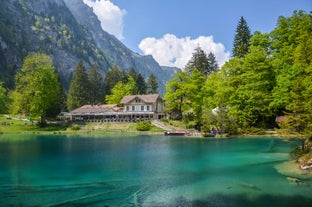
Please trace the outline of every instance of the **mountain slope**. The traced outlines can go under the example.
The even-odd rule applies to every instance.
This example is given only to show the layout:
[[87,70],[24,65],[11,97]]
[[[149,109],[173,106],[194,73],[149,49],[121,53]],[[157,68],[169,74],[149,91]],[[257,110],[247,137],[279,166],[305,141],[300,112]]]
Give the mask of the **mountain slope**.
[[9,86],[12,84],[10,81],[12,75],[21,67],[23,58],[31,52],[43,51],[52,57],[55,66],[60,75],[63,84],[67,89],[73,69],[76,67],[79,59],[83,59],[86,64],[96,63],[100,66],[104,73],[110,66],[103,52],[100,51],[92,39],[90,32],[79,24],[70,12],[62,0],[10,0],[1,2],[0,19],[0,41],[1,45],[0,60],[0,70],[4,80]]
[[151,56],[142,56],[133,52],[126,47],[117,39],[113,36],[102,30],[99,21],[90,8],[80,0],[0,0],[1,5],[0,10],[0,81],[3,81],[7,87],[12,87],[13,80],[15,72],[21,67],[23,58],[31,52],[43,51],[52,57],[55,66],[60,75],[63,85],[67,90],[73,71],[77,64],[79,59],[82,59],[87,67],[94,63],[98,64],[103,76],[111,66],[116,64],[122,69],[127,71],[132,67],[146,78],[149,75],[154,74],[158,80],[163,94],[166,82],[170,79],[177,69],[169,69],[161,67]]
[[162,67],[155,61],[153,57],[149,55],[145,56],[142,56],[130,50],[115,37],[106,32],[102,30],[100,21],[97,18],[92,9],[83,3],[83,0],[63,0],[69,9],[79,22],[86,27],[91,31],[93,40],[95,41],[97,45],[104,53],[111,64],[117,64],[121,68],[127,71],[132,67],[136,69],[136,71],[140,73],[145,77],[154,74],[158,80],[161,87],[162,92],[164,92],[164,88],[167,82],[171,79],[173,75],[178,69],[176,68]]

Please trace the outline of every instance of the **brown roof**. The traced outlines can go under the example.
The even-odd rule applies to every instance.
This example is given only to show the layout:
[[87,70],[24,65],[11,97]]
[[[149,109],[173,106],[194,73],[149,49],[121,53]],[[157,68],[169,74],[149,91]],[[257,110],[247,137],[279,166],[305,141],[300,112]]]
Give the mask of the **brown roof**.
[[85,105],[70,112],[71,114],[86,113],[100,113],[113,111],[115,112],[119,110],[120,108],[115,104],[106,104],[104,105]]
[[284,122],[288,119],[287,118],[286,116],[277,116],[275,120],[278,124],[280,122]]
[[123,97],[122,101],[121,99],[121,104],[125,104],[129,103],[135,99],[136,98],[138,98],[142,100],[143,102],[148,103],[155,103],[160,96],[158,95],[160,94],[150,94],[146,95],[132,95]]

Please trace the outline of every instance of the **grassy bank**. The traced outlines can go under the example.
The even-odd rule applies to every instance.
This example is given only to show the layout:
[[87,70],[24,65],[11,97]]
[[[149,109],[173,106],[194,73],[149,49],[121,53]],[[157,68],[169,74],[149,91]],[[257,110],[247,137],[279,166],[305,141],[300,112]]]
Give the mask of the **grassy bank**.
[[49,124],[45,127],[41,127],[37,126],[36,121],[33,122],[28,119],[21,117],[16,117],[4,115],[0,115],[0,133],[5,134],[87,134],[112,135],[145,134],[159,134],[165,131],[152,125],[150,130],[145,132],[141,132],[136,129],[136,123],[89,123],[81,125],[72,124],[64,124],[66,123],[58,124]]

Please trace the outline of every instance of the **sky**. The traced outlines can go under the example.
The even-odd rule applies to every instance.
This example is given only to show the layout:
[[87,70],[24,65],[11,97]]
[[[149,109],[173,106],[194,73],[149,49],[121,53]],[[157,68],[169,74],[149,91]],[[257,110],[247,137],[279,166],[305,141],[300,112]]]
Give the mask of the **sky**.
[[178,67],[183,69],[192,56],[196,47],[201,47],[207,55],[210,52],[214,53],[219,64],[221,67],[231,56],[231,52],[236,28],[242,15],[246,20],[251,32],[259,31],[263,33],[271,32],[276,26],[279,16],[290,17],[295,10],[303,10],[309,13],[312,9],[312,0],[83,0],[85,4],[93,8],[94,13],[98,16],[103,29],[116,37],[131,50],[142,55],[152,55],[157,62],[162,66],[167,66]]

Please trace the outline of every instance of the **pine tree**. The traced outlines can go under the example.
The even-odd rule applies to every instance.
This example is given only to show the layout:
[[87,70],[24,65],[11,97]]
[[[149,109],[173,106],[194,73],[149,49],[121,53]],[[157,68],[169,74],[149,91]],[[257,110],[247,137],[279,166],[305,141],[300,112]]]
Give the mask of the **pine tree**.
[[[138,90],[138,94],[146,94],[147,92],[147,83],[145,81],[144,77],[139,73],[137,77],[136,82]],[[158,86],[157,84],[156,93],[157,91]]]
[[156,78],[155,75],[151,74],[148,78],[147,81],[148,89],[147,93],[150,94],[154,94],[158,93],[158,83]]
[[98,66],[94,64],[95,65],[92,65],[88,72],[88,77],[90,85],[90,103],[95,104],[102,102],[103,102],[104,98],[103,89],[103,79]]
[[241,17],[237,27],[236,29],[236,33],[234,39],[233,47],[232,52],[232,56],[236,58],[242,58],[248,53],[250,45],[250,41],[251,35],[250,30],[245,19],[242,17]]
[[74,72],[73,78],[70,84],[70,86],[67,99],[67,106],[70,111],[81,106],[89,103],[90,98],[89,83],[88,76],[85,70],[82,60],[80,60]]
[[208,58],[208,68],[209,74],[213,72],[216,72],[219,68],[218,63],[217,63],[215,55],[211,52],[208,54],[207,60]]
[[128,76],[126,72],[122,70],[116,65],[115,65],[111,68],[110,68],[106,75],[104,79],[103,88],[104,91],[103,92],[105,97],[107,96],[105,95],[110,95],[111,93],[112,88],[120,81],[124,83],[126,83],[128,80]]
[[195,50],[191,59],[187,64],[185,68],[185,71],[189,74],[191,74],[193,70],[197,69],[199,71],[205,76],[208,76],[210,72],[209,69],[209,64],[206,53],[199,47],[198,46]]
[[136,72],[134,68],[130,68],[128,75],[128,76],[133,78],[136,83],[137,89],[137,91],[135,91],[135,94],[145,94],[147,89],[147,86],[143,76],[139,73]]

